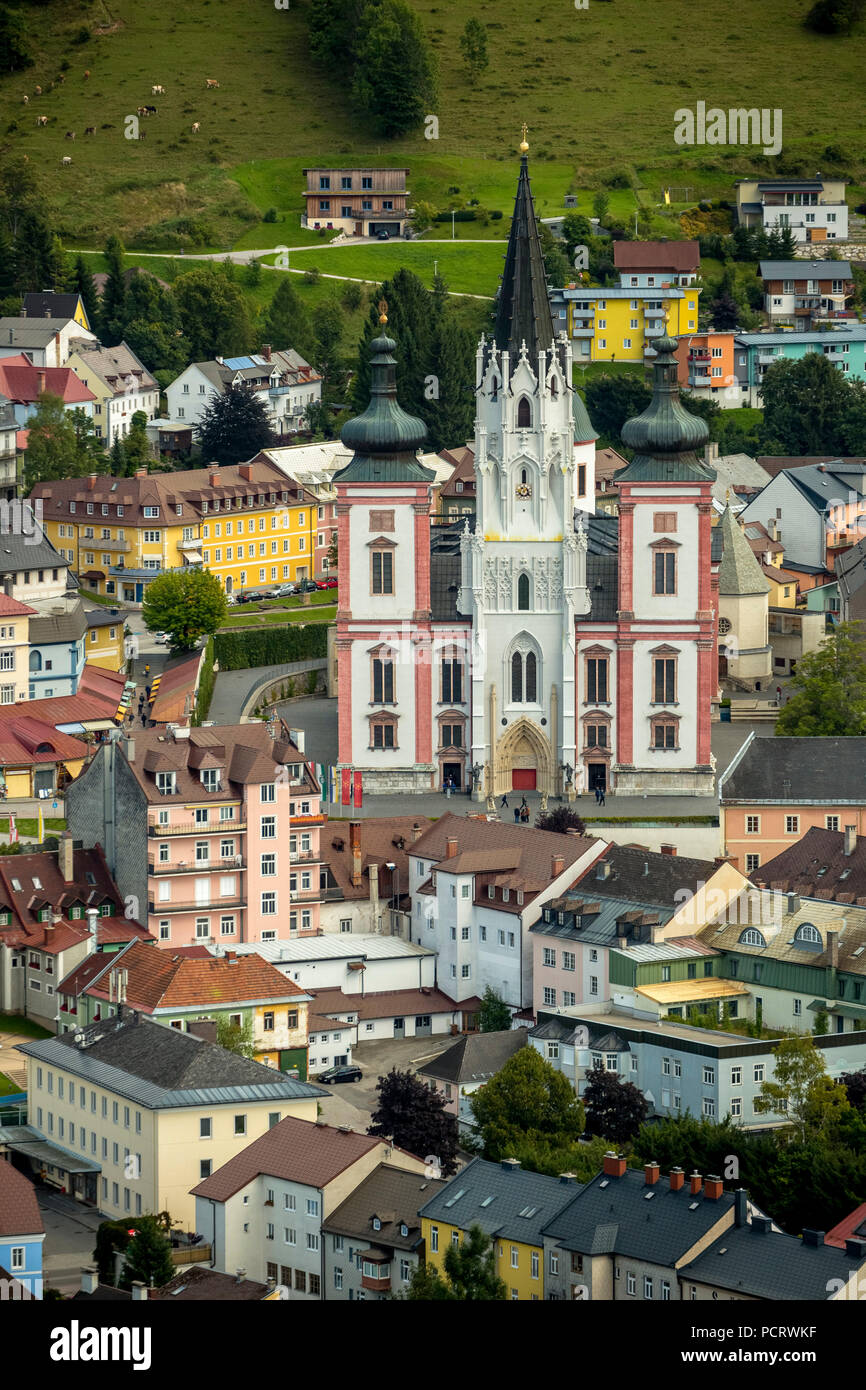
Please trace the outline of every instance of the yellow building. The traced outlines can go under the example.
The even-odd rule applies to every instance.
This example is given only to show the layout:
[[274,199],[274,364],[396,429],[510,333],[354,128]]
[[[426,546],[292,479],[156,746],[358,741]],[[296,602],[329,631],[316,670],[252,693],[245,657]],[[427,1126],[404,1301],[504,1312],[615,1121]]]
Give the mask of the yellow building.
[[20,1045],[27,1059],[27,1088],[30,1119],[45,1135],[46,1149],[34,1163],[48,1168],[48,1176],[76,1198],[114,1217],[168,1211],[174,1225],[194,1229],[195,1203],[190,1190],[289,1115],[314,1123],[321,1090],[138,1014],[131,1014],[108,1031],[103,1020],[81,1030]]
[[504,1283],[507,1298],[517,1301],[542,1301],[544,1297],[544,1251],[543,1228],[577,1194],[575,1184],[523,1170],[518,1162],[510,1158],[498,1164],[475,1158],[419,1210],[427,1262],[443,1273],[446,1251],[463,1242],[476,1224],[492,1239],[495,1271]]
[[764,564],[761,569],[770,587],[769,608],[795,608],[798,600],[798,577],[793,572],[786,570],[782,567],[770,564]]
[[597,361],[640,362],[652,354],[651,341],[664,334],[675,337],[697,332],[700,288],[696,286],[670,287],[657,288],[586,288],[568,287],[554,293],[553,303],[561,318],[564,309],[566,330],[574,345],[574,365],[579,366]]
[[318,521],[315,499],[271,462],[256,460],[248,463],[151,474],[141,469],[132,479],[98,475],[38,484],[30,496],[41,501],[45,533],[79,574],[86,589],[104,596],[140,605],[148,582],[161,572],[199,564],[217,574],[227,593],[250,587],[314,577],[317,569]]
[[88,663],[116,672],[121,671],[125,663],[124,644],[124,617],[117,609],[93,608],[85,611],[87,625],[85,658]]

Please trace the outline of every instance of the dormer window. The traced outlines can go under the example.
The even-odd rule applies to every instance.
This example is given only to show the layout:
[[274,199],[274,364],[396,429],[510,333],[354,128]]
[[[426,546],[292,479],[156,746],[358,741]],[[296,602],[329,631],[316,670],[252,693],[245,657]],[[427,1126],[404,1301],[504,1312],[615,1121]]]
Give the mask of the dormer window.
[[157,772],[156,777],[156,782],[157,790],[163,795],[167,795],[174,794],[176,790],[176,774],[173,772]]
[[510,895],[510,890],[507,888],[503,888],[502,893],[502,902],[508,902]]
[[401,1222],[400,1227],[400,1233],[402,1237],[408,1237],[408,1227],[405,1222]]
[[108,917],[113,915],[114,911],[114,904],[110,901],[105,901],[100,904],[99,912],[101,917]]
[[52,912],[51,908],[43,908],[39,914],[39,920],[42,922],[50,922],[52,916]]
[[489,883],[487,892],[488,896],[488,899],[495,899],[495,886]]
[[766,941],[762,933],[754,928],[749,928],[743,932],[739,938],[739,944],[753,946],[762,948],[766,947]]
[[381,1220],[377,1217],[373,1217],[372,1223],[373,1229],[377,1232],[381,1230]]
[[797,930],[795,936],[795,941],[821,945],[822,941],[821,935],[815,926],[810,923],[803,923]]
[[220,781],[220,769],[205,769],[201,771],[201,782],[206,791],[219,791]]

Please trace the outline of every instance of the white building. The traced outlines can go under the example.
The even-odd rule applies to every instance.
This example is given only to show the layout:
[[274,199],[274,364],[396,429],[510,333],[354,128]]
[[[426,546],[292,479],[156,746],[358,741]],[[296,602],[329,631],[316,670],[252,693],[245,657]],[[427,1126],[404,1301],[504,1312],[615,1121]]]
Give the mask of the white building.
[[274,432],[281,436],[293,434],[305,427],[307,407],[321,400],[322,377],[295,350],[274,351],[267,345],[260,354],[195,363],[186,368],[165,390],[169,417],[173,423],[188,426],[198,424],[207,407],[230,386],[248,386],[267,409]]
[[[392,936],[351,932],[242,944],[232,948],[237,954],[256,953],[273,965],[303,990],[341,989],[347,995],[367,995],[390,990],[410,990],[436,986],[436,954],[428,942],[421,945]],[[211,948],[214,955],[222,954],[219,946]]]
[[845,196],[845,179],[823,179],[817,174],[814,179],[783,178],[779,179],[745,179],[737,182],[737,213],[740,224],[749,227],[760,227],[766,232],[789,229],[795,241],[801,244],[848,239],[848,209]]
[[33,318],[25,316],[0,317],[0,359],[25,352],[35,367],[64,367],[77,346],[93,345],[97,343],[96,335],[85,328],[73,318]]

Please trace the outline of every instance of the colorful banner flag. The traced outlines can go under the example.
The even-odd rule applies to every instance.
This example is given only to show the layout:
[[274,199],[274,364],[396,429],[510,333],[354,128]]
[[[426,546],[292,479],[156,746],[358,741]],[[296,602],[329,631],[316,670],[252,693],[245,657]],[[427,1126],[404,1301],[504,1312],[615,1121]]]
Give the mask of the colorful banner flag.
[[353,788],[354,796],[354,805],[356,809],[360,809],[362,805],[362,774],[359,770],[354,772],[354,784]]
[[337,800],[337,782],[336,769],[333,765],[328,768],[329,794],[328,798],[330,803],[335,804]]
[[41,803],[38,807],[38,838],[40,845],[44,840],[44,823],[42,806]]
[[341,805],[351,805],[352,801],[352,770],[345,766],[341,771]]
[[16,822],[16,813],[10,811],[9,816],[9,843],[12,844],[18,842],[19,837]]

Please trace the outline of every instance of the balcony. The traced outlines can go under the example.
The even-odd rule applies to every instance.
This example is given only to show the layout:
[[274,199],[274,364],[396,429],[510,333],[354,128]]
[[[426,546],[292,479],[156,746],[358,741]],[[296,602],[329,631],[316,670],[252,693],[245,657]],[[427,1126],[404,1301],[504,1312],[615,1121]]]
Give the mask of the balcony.
[[322,861],[323,856],[320,852],[309,851],[297,853],[290,853],[289,859],[291,864],[317,863]]
[[217,896],[213,899],[201,900],[191,899],[162,901],[149,899],[148,904],[149,913],[153,915],[161,915],[174,912],[200,912],[242,907],[246,905],[246,898],[242,895],[237,893],[230,896]]
[[247,865],[244,855],[232,855],[212,859],[169,862],[161,862],[152,856],[148,856],[149,873],[159,876],[209,872],[220,872],[236,869],[245,869]]
[[229,834],[247,830],[246,822],[237,820],[212,820],[205,823],[185,822],[161,826],[152,823],[148,824],[148,837],[166,838],[179,835],[198,835]]
[[693,386],[702,387],[707,387],[712,384],[712,380],[711,376],[705,373],[696,373],[692,372],[689,377],[689,384]]
[[709,362],[711,359],[711,355],[709,351],[693,350],[689,355],[689,363],[693,362],[697,363],[704,362]]
[[759,352],[757,358],[759,365],[771,365],[781,358],[781,354],[761,352]]
[[178,547],[181,551],[194,550],[200,550],[203,541],[200,539],[189,538],[191,539],[184,539],[178,542]]
[[591,326],[575,326],[572,331],[573,338],[585,338],[590,339],[593,337],[594,331]]
[[132,550],[131,542],[124,540],[114,540],[92,536],[82,535],[79,539],[79,548],[90,549],[109,552],[128,553]]

